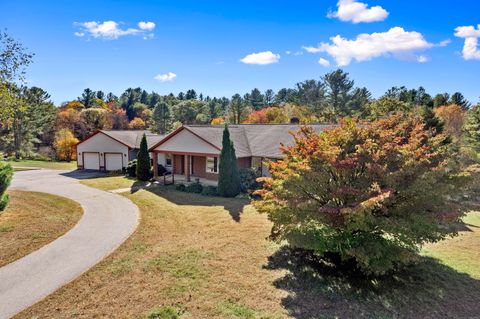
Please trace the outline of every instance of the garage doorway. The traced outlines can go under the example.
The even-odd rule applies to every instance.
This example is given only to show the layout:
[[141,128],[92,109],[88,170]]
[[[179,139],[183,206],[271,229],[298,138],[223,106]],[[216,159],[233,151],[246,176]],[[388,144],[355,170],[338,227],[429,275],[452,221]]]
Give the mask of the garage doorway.
[[123,169],[123,154],[121,153],[104,153],[105,161],[105,170],[108,171],[118,171]]
[[100,154],[97,152],[83,152],[83,169],[92,170],[100,170]]

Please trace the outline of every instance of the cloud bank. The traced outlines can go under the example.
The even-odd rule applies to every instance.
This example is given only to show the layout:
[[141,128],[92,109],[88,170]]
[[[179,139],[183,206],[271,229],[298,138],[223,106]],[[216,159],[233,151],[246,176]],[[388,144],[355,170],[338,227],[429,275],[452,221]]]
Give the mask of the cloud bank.
[[464,45],[462,52],[462,55],[465,60],[480,60],[480,50],[478,46],[478,38],[480,38],[480,23],[476,28],[473,26],[460,26],[455,29],[455,36],[461,38],[465,38]]
[[330,38],[331,43],[321,43],[316,47],[303,47],[307,52],[312,53],[325,52],[334,58],[338,66],[347,66],[354,60],[359,62],[363,61],[367,61],[380,56],[392,56],[398,58],[416,60],[420,62],[426,62],[429,58],[425,56],[417,56],[416,53],[431,48],[434,44],[427,42],[421,33],[413,31],[406,31],[401,27],[394,27],[386,32],[378,32],[370,34],[365,33],[359,35],[354,39],[346,39],[339,35]]
[[139,28],[128,28],[122,29],[119,23],[111,20],[102,22],[91,21],[87,22],[73,23],[80,28],[80,31],[75,32],[74,35],[79,37],[90,36],[94,38],[98,38],[112,40],[117,39],[123,36],[132,35],[144,35],[144,38],[149,38],[154,37],[152,33],[146,35],[146,31],[147,32],[153,31],[155,27],[155,23],[151,22],[139,22],[138,25]]
[[380,6],[374,6],[369,8],[367,4],[353,0],[340,0],[337,4],[337,12],[330,12],[326,17],[333,18],[337,18],[342,21],[356,23],[354,24],[365,22],[363,23],[367,23],[385,20],[390,13]]

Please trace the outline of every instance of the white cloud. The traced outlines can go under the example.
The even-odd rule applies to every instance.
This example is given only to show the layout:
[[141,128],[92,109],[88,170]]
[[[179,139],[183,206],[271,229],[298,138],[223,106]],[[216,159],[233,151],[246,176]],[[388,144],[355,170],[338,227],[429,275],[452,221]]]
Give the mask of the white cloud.
[[155,27],[156,26],[154,22],[144,22],[142,21],[138,23],[138,27],[142,30],[152,31]]
[[286,56],[287,55],[290,55],[291,53],[291,51],[287,51],[289,50],[285,51]]
[[318,61],[319,64],[325,67],[329,67],[330,66],[330,62],[326,59],[322,58],[321,57]]
[[154,77],[154,79],[160,81],[160,82],[164,82],[171,81],[177,77],[177,75],[176,74],[172,72],[169,72],[165,74],[158,74],[158,75]]
[[297,51],[293,53],[294,56],[298,56],[303,55],[303,52],[301,51]]
[[480,50],[478,44],[478,38],[480,38],[480,23],[476,28],[473,26],[460,26],[455,29],[455,37],[465,38],[464,46],[462,51],[462,55],[465,60],[480,60]]
[[425,50],[434,46],[434,44],[427,42],[421,33],[413,31],[406,31],[401,27],[394,27],[386,32],[382,32],[369,34],[360,34],[355,39],[351,40],[344,38],[339,35],[330,38],[331,43],[320,43],[318,47],[303,47],[308,52],[314,53],[321,52],[326,52],[335,59],[336,63],[340,66],[345,66],[350,64],[352,60],[361,61],[366,61],[376,57],[385,56],[392,56],[404,59],[418,59],[414,53]]
[[389,12],[380,6],[373,6],[368,9],[368,4],[360,2],[353,0],[339,0],[337,4],[338,8],[336,12],[330,12],[327,16],[330,18],[337,18],[342,21],[350,21],[354,23],[382,21],[388,18]]
[[438,47],[444,47],[451,43],[451,40],[449,39],[445,39],[447,40],[444,40],[437,44]]
[[420,55],[417,57],[417,61],[420,63],[424,63],[430,61],[430,57],[424,55]]
[[[116,39],[120,37],[128,35],[134,35],[145,34],[146,31],[150,31],[155,28],[155,24],[152,22],[140,22],[138,25],[140,29],[130,28],[122,29],[118,23],[110,20],[110,21],[99,22],[93,21],[78,23],[74,23],[74,25],[78,26],[82,29],[79,31],[74,33],[76,36],[81,37],[88,35],[94,38],[111,39],[109,40]],[[144,39],[152,38],[154,34],[149,34],[145,36],[144,35]]]
[[280,56],[279,54],[275,54],[270,51],[262,51],[264,52],[253,53],[246,56],[240,60],[242,62],[246,64],[250,64],[265,65],[279,62]]

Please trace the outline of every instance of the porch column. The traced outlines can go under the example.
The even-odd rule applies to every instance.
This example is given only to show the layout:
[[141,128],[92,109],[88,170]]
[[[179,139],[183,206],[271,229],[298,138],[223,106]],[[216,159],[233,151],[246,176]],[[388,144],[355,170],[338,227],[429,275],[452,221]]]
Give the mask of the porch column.
[[185,165],[186,166],[185,169],[186,178],[187,182],[189,182],[191,181],[190,176],[190,168],[191,156],[189,155],[184,155],[186,156]]
[[158,177],[158,154],[157,152],[153,152],[153,173],[154,177]]

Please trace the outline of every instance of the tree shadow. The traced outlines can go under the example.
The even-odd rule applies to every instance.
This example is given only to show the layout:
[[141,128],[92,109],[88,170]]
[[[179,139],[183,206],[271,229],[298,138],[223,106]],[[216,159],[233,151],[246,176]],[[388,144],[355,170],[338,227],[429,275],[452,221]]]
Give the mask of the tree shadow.
[[250,204],[249,199],[228,198],[213,196],[208,196],[192,193],[188,193],[175,190],[172,186],[157,186],[144,189],[158,196],[160,196],[177,205],[198,206],[222,206],[227,211],[228,211],[231,217],[235,222],[239,222],[245,206]]
[[289,294],[283,298],[282,303],[292,317],[300,319],[321,318],[474,318],[480,318],[480,281],[440,263],[432,258],[422,257],[421,262],[395,274],[369,278],[352,269],[337,269],[329,262],[302,251],[284,246],[270,257],[265,268],[273,270],[287,270],[286,274],[274,282],[274,286],[285,291]]
[[107,173],[99,171],[93,170],[72,170],[74,171],[64,172],[60,174],[60,175],[80,180],[96,178],[105,177],[107,176]]

